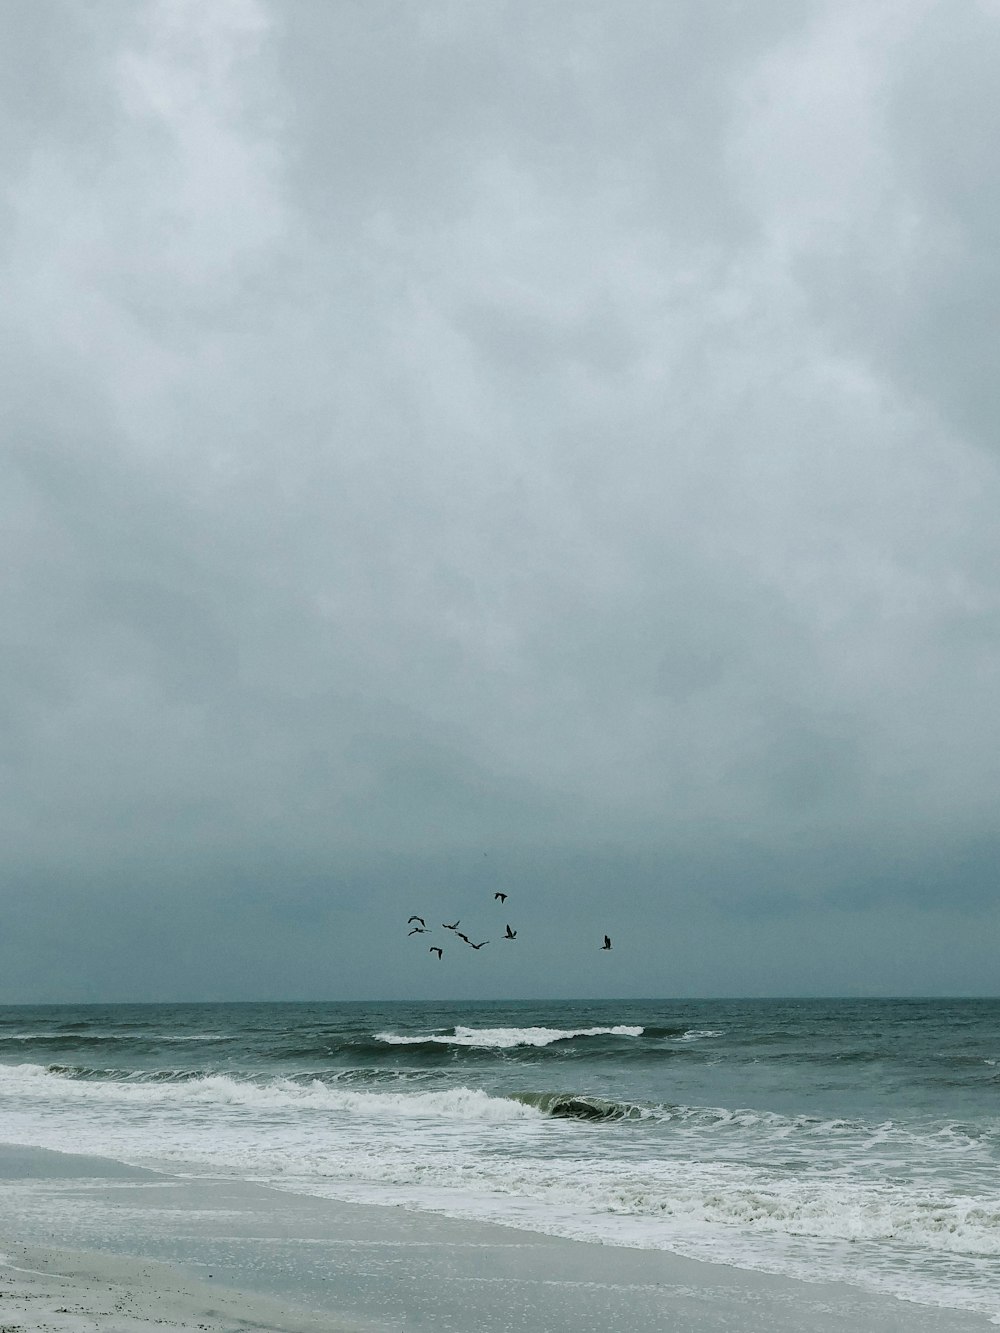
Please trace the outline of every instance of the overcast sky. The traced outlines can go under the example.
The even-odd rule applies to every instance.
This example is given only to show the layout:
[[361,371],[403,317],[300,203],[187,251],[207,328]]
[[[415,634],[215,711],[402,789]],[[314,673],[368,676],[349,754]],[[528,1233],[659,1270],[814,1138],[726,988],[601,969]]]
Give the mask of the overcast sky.
[[[993,0],[392,0],[1,0],[0,538],[4,563],[0,612],[0,1000],[996,993],[1000,843],[1000,5]],[[489,950],[448,949],[440,965],[404,924],[411,911],[481,929]]]

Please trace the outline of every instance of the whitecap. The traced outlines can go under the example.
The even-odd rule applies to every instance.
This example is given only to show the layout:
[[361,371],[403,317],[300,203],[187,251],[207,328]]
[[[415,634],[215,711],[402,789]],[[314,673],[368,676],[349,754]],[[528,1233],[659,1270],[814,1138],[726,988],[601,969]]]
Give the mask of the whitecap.
[[507,1049],[519,1046],[543,1047],[556,1042],[584,1037],[615,1036],[639,1037],[643,1034],[645,1028],[635,1025],[616,1025],[608,1027],[596,1027],[576,1029],[558,1029],[543,1027],[477,1029],[457,1025],[451,1033],[436,1032],[423,1035],[403,1035],[390,1032],[375,1033],[375,1039],[390,1044],[413,1045],[430,1043],[500,1049]]

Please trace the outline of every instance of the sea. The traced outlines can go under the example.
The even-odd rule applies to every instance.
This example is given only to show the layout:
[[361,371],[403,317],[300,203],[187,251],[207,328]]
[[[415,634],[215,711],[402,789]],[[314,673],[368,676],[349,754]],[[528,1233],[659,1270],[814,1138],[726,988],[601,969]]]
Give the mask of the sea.
[[814,1280],[839,1280],[930,1305],[985,1313],[1000,1321],[1000,999],[651,1000],[80,1005],[0,1008],[0,1141],[100,1155],[189,1177],[238,1177],[300,1193],[478,1219],[610,1245],[639,1247]]

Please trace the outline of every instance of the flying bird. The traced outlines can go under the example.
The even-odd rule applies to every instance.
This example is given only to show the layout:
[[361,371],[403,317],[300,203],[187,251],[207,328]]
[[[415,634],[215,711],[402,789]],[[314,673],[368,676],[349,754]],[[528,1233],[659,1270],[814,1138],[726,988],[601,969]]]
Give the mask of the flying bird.
[[502,903],[505,902],[508,895],[504,892],[497,891],[494,895],[495,901],[498,900]]
[[504,937],[505,939],[512,940],[516,938],[517,932],[512,930],[508,922],[506,926],[506,933]]
[[411,924],[415,922],[419,923],[420,927],[425,927],[425,920],[421,917],[416,915],[412,915],[408,920],[407,924]]
[[489,943],[489,940],[478,943],[473,943],[469,941],[471,947],[477,950],[482,948],[485,944]]
[[456,934],[458,938],[462,939],[465,943],[471,943],[471,942],[468,936],[462,932],[456,930]]
[[429,933],[428,929],[422,926],[416,926],[408,932],[408,936],[417,933]]
[[439,947],[431,947],[429,950],[430,953],[435,953],[438,955],[439,961],[442,959],[443,953],[443,949]]
[[460,923],[460,919],[454,923],[450,924],[446,923],[442,923],[443,928],[449,929],[457,932],[457,928]]
[[604,944],[601,946],[602,950],[611,950],[612,946],[610,937],[606,933],[604,936]]

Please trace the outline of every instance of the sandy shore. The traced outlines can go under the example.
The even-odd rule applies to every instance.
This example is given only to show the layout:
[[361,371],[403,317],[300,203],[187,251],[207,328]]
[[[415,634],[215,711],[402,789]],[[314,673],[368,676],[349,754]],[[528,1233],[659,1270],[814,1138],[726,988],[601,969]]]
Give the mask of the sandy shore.
[[328,1314],[293,1311],[287,1304],[262,1296],[229,1290],[189,1279],[172,1267],[143,1260],[91,1253],[72,1253],[44,1247],[16,1245],[0,1256],[0,1333],[161,1333],[169,1329],[224,1333],[237,1333],[241,1330],[269,1330],[273,1333],[318,1333],[322,1330],[362,1330],[358,1322],[336,1321]]
[[842,1284],[815,1284],[652,1252],[596,1245],[402,1209],[343,1203],[292,1194],[238,1180],[192,1179],[152,1172],[103,1159],[0,1146],[0,1333],[54,1331],[124,1333],[170,1328],[228,1333],[232,1330],[423,1330],[427,1333],[610,1333],[915,1333],[983,1333],[996,1326],[987,1315],[906,1302]]

